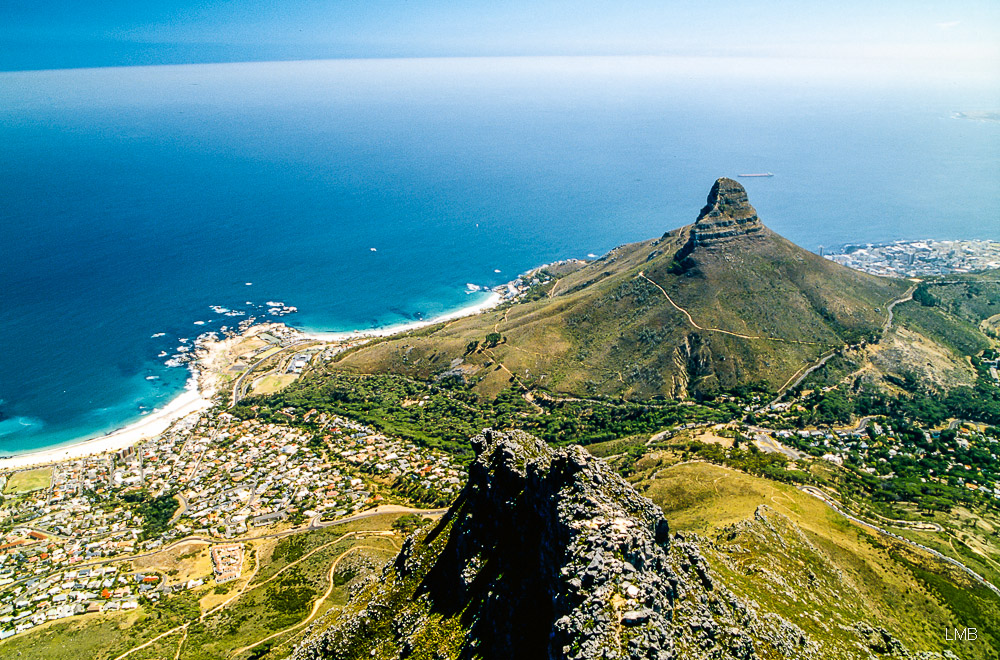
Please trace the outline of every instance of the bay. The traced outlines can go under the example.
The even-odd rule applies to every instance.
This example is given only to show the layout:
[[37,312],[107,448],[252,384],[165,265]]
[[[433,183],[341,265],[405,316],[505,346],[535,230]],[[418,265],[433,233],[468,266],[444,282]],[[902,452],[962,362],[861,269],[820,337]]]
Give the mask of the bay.
[[176,66],[0,73],[0,297],[0,453],[9,454],[66,443],[115,429],[164,404],[181,391],[188,373],[164,365],[164,357],[200,334],[240,320],[214,311],[211,306],[259,314],[274,300],[301,310],[281,320],[312,331],[365,329],[424,319],[471,304],[484,294],[468,294],[467,283],[493,287],[542,262],[602,253],[621,243],[648,238],[693,221],[715,178],[768,170],[774,178],[742,179],[764,223],[807,249],[858,242],[929,238],[1000,238],[1000,123],[955,118],[955,112],[995,111],[1000,102],[994,85],[859,75],[777,61],[646,58],[476,58],[451,60],[359,60]]

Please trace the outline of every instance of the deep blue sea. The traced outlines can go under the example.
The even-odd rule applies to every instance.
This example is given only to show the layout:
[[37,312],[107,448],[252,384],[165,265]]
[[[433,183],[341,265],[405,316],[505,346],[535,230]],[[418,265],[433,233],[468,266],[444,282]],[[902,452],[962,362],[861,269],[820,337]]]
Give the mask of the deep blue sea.
[[925,238],[1000,238],[1000,124],[951,118],[954,112],[997,111],[1000,95],[995,86],[828,75],[764,61],[470,59],[350,61],[179,66],[0,73],[0,439],[0,455],[24,451],[100,434],[135,420],[180,393],[188,372],[163,365],[183,340],[241,319],[214,312],[212,306],[253,312],[272,300],[299,307],[285,322],[308,329],[339,330],[374,327],[432,316],[476,302],[465,285],[497,285],[544,261],[594,254],[692,222],[716,177],[770,170],[774,178],[743,180],[764,223],[808,249],[851,242]]

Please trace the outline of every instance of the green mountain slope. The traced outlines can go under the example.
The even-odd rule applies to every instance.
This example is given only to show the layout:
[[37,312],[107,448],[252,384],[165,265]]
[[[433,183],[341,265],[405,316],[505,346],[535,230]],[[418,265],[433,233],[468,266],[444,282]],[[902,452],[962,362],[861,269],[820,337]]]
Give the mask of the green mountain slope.
[[[829,657],[854,657],[859,639],[876,642],[870,649],[891,656],[892,644],[871,633],[881,627],[911,651],[953,652],[964,658],[995,658],[998,639],[992,632],[1000,621],[1000,598],[965,573],[904,542],[851,523],[821,501],[792,486],[704,462],[683,462],[667,467],[660,466],[661,456],[653,454],[636,463],[636,474],[630,478],[636,489],[662,507],[673,529],[685,534],[698,533],[707,563],[730,589],[788,618],[825,647]],[[976,642],[946,641],[943,631],[956,623],[980,630]]]
[[[297,660],[432,658],[671,659],[761,660],[783,658],[856,660],[886,657],[954,658],[953,649],[970,658],[995,658],[993,630],[1000,607],[1000,599],[943,564],[884,538],[854,527],[819,501],[795,489],[706,464],[684,464],[636,482],[653,500],[644,498],[602,462],[577,447],[555,450],[522,432],[501,433],[488,430],[471,441],[477,453],[468,483],[441,522],[412,536],[378,578],[366,581],[342,610],[332,613],[292,655]],[[943,630],[957,619],[984,632],[977,640],[959,647],[944,640]],[[666,521],[679,518],[687,531],[671,534]],[[667,519],[654,502],[668,508]]]
[[[622,246],[573,272],[535,287],[523,302],[386,341],[347,354],[337,363],[340,369],[365,373],[397,373],[420,378],[462,378],[484,396],[492,396],[513,382],[564,393],[643,397],[706,394],[752,384],[776,391],[805,364],[838,347],[878,337],[887,317],[886,304],[904,294],[908,284],[852,271],[798,247],[763,226],[738,182],[719,178],[696,222],[653,240]],[[493,332],[503,338],[495,345],[485,339]]]

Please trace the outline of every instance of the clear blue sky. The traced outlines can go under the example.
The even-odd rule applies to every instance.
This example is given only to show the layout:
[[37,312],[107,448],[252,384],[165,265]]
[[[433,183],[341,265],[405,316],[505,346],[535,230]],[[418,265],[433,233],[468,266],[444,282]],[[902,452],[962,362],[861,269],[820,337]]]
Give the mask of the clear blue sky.
[[882,58],[946,61],[987,69],[1000,69],[1000,3],[996,0],[843,0],[839,3],[813,0],[773,0],[766,2],[727,0],[641,0],[630,2],[595,0],[453,0],[101,0],[0,0],[0,70],[167,63],[367,57],[533,55],[707,55]]

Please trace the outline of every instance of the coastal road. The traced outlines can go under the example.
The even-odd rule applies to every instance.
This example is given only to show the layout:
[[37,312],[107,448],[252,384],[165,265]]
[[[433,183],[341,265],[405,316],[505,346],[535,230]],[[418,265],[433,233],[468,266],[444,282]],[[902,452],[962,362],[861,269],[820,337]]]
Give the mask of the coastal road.
[[775,439],[765,433],[763,429],[752,429],[756,432],[754,438],[755,445],[764,452],[781,454],[792,460],[799,460],[805,455],[798,451],[779,442]]
[[836,429],[851,433],[862,432],[866,430],[867,426],[877,416],[866,416],[862,417],[854,427],[845,429]]
[[797,372],[779,389],[779,394],[771,401],[757,408],[754,412],[761,412],[780,402],[788,391],[792,390],[804,381],[810,374],[824,366],[829,360],[841,350],[841,346],[830,350],[819,358],[812,366],[804,367],[801,373]]
[[[932,521],[916,521],[888,518],[872,512],[871,515],[888,524],[898,527],[907,528],[919,531],[929,531],[937,533],[945,533],[944,527],[937,523]],[[826,492],[819,488],[812,486],[802,486],[798,488],[806,493],[823,500],[827,503],[837,506],[840,510],[845,508],[841,505],[837,505],[836,501]]]
[[247,377],[259,366],[263,363],[287,351],[302,348],[307,345],[318,343],[313,340],[305,339],[300,339],[261,359],[250,365],[234,382],[232,386],[230,408],[234,407],[245,395],[244,388],[244,383]]
[[884,332],[891,328],[894,317],[894,309],[896,305],[911,300],[918,284],[913,284],[902,297],[892,301],[886,306],[887,314],[887,318],[883,326],[883,332]]
[[175,496],[179,502],[179,506],[177,510],[171,518],[167,525],[171,525],[174,523],[183,515],[188,511],[189,507],[188,501],[184,495],[176,494]]

